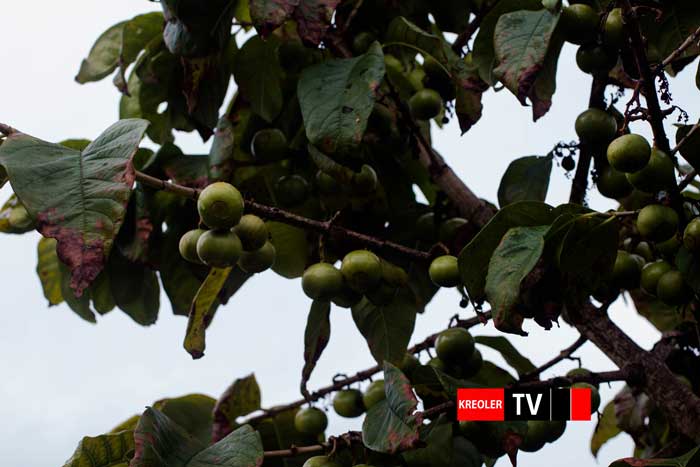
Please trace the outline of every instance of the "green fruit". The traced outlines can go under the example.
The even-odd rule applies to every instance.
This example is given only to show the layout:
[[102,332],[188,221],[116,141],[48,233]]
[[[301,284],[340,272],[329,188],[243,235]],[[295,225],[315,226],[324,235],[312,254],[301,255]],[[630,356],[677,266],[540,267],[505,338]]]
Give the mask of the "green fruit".
[[370,408],[386,398],[386,396],[384,384],[384,380],[376,380],[371,383],[368,387],[363,395],[363,403],[367,410],[371,409]]
[[617,132],[617,121],[612,115],[602,110],[595,108],[590,108],[579,115],[576,120],[575,125],[575,130],[581,141],[594,146],[601,146],[607,144],[613,139]]
[[689,222],[684,231],[683,238],[683,243],[686,248],[690,251],[695,253],[700,251],[700,218],[695,218]]
[[33,221],[26,208],[22,204],[18,204],[18,205],[11,209],[8,219],[9,226],[14,229],[23,230],[29,229],[33,226]]
[[372,167],[364,163],[361,168],[360,172],[353,174],[352,183],[353,190],[357,193],[362,194],[370,194],[376,190],[378,183],[378,178],[376,172]]
[[342,261],[341,270],[342,274],[350,288],[360,293],[364,293],[379,285],[382,277],[382,269],[380,259],[373,253],[366,250],[357,250],[347,254]]
[[438,357],[435,357],[428,361],[427,365],[432,367],[448,375],[457,378],[462,378],[461,369],[459,366],[450,364],[446,362]]
[[655,297],[659,280],[665,273],[670,271],[672,267],[668,262],[661,260],[656,262],[650,263],[644,266],[642,270],[640,283],[641,289]]
[[308,297],[315,300],[329,300],[341,292],[343,287],[343,277],[340,271],[332,265],[328,263],[318,263],[311,266],[305,270],[302,276],[302,288]]
[[238,223],[242,216],[244,208],[244,201],[242,195],[236,188],[229,184],[224,182],[216,182],[209,185],[200,193],[197,204],[199,214],[203,222],[211,229],[229,229]]
[[462,328],[450,328],[441,332],[438,336],[435,343],[435,348],[437,356],[442,360],[450,364],[458,364],[467,360],[470,358],[475,349],[474,339],[468,331]]
[[207,230],[199,229],[195,229],[187,232],[180,238],[179,247],[180,254],[184,260],[197,264],[201,264],[202,262],[197,253],[197,243],[201,235],[205,233]]
[[390,54],[385,54],[384,56],[385,66],[387,73],[403,73],[404,68],[400,60],[396,57]]
[[576,376],[587,377],[589,376],[593,373],[589,370],[584,368],[575,368],[573,369],[568,371],[565,376],[568,377],[578,377]]
[[341,464],[337,463],[333,461],[327,456],[314,456],[305,461],[302,467],[342,467]]
[[358,303],[362,300],[362,294],[358,293],[351,289],[344,283],[341,289],[336,295],[334,295],[331,299],[333,303],[337,306],[344,308],[350,308]]
[[652,250],[648,242],[640,241],[635,248],[635,253],[639,255],[645,259],[645,261],[653,261],[655,257]]
[[421,240],[428,241],[433,241],[436,237],[437,229],[436,229],[434,213],[429,212],[422,215],[417,219],[416,224],[415,232],[417,237]]
[[387,261],[380,259],[381,264],[382,268],[382,280],[388,284],[395,287],[399,287],[406,286],[409,281],[408,275],[404,269]]
[[420,366],[420,361],[412,354],[406,353],[399,367],[399,368],[405,375],[410,377],[410,375],[414,370]]
[[307,199],[309,192],[309,187],[307,182],[301,175],[290,175],[281,177],[275,184],[275,189],[276,201],[281,205],[287,207],[293,207],[301,204]]
[[656,149],[651,150],[651,157],[647,165],[642,169],[636,172],[627,174],[628,181],[636,188],[641,191],[649,193],[656,193],[663,190],[668,190],[674,187],[676,183],[674,165],[670,157],[663,152]]
[[632,185],[629,183],[625,174],[616,170],[609,166],[607,166],[599,172],[596,184],[599,191],[605,197],[613,199],[620,199],[629,195],[633,189]]
[[599,22],[599,17],[595,10],[587,5],[579,4],[575,4],[567,7],[563,8],[560,21],[567,41],[576,44],[583,44],[594,41],[596,36]]
[[467,361],[462,363],[460,366],[463,379],[464,378],[469,378],[475,376],[480,370],[483,364],[483,358],[481,352],[476,348]]
[[617,256],[613,267],[612,280],[613,284],[618,288],[630,290],[636,289],[639,285],[641,270],[640,264],[635,260],[631,254],[623,250],[618,250]]
[[238,262],[239,267],[244,271],[251,274],[265,271],[273,266],[276,258],[276,251],[274,245],[268,241],[260,248],[254,251],[243,251]]
[[459,218],[451,218],[441,223],[439,231],[439,238],[441,242],[448,245],[454,241],[460,228],[468,223],[467,219]]
[[316,174],[316,184],[320,192],[326,194],[331,194],[339,192],[340,188],[336,180],[331,175],[319,170]]
[[242,216],[238,224],[233,228],[233,232],[240,238],[244,251],[253,251],[258,250],[264,246],[269,237],[268,229],[264,221],[256,215],[248,214]]
[[439,287],[455,287],[460,284],[461,280],[458,263],[458,259],[454,256],[449,255],[445,255],[435,258],[431,263],[429,269],[429,275],[432,282]]
[[595,413],[599,409],[601,401],[600,395],[598,389],[589,383],[585,383],[581,382],[581,383],[572,384],[572,388],[583,388],[591,390],[591,414]]
[[333,400],[333,407],[337,414],[346,418],[354,418],[363,414],[365,410],[361,391],[354,389],[345,389],[337,392]]
[[414,117],[420,120],[429,120],[439,115],[442,110],[442,99],[439,93],[432,89],[422,89],[414,94],[409,100],[408,104]]
[[659,299],[664,303],[671,306],[681,305],[687,302],[691,295],[681,272],[676,270],[672,270],[665,273],[659,278],[656,291]]
[[656,243],[656,250],[663,255],[670,257],[674,257],[680,247],[681,243],[677,236],[675,235],[669,239],[662,242]]
[[229,230],[210,230],[200,235],[196,245],[196,250],[200,260],[209,266],[219,268],[224,268],[235,265],[242,253],[242,246],[240,240],[234,233]]
[[625,39],[625,35],[621,8],[614,8],[608,13],[604,26],[604,41],[606,44],[615,48],[620,48],[624,43]]
[[310,408],[302,409],[297,412],[294,419],[294,425],[297,431],[304,434],[315,436],[323,433],[327,427],[328,421],[326,414],[322,410],[312,407]]
[[394,117],[393,112],[386,106],[378,103],[374,105],[373,110],[369,118],[368,126],[373,129],[379,134],[383,136],[387,136],[391,134],[392,128],[394,121]]
[[437,90],[443,100],[449,101],[455,98],[455,86],[453,82],[442,66],[435,60],[427,56],[424,60],[423,67],[426,77],[426,87]]
[[251,140],[251,152],[257,161],[266,163],[279,161],[287,157],[288,142],[284,133],[280,130],[276,128],[270,128],[257,131]]
[[372,43],[376,40],[376,36],[372,33],[367,31],[363,31],[354,36],[352,43],[352,49],[354,53],[358,55],[363,54],[368,50]]
[[646,260],[640,255],[634,253],[630,254],[630,255],[637,263],[640,269],[644,267],[646,263]]
[[576,61],[579,68],[584,72],[589,74],[606,71],[613,67],[616,62],[616,57],[610,55],[606,49],[596,44],[587,44],[580,46],[576,54]]
[[650,160],[651,156],[651,148],[645,137],[635,134],[627,134],[617,138],[608,145],[607,152],[607,159],[611,166],[620,172],[631,173],[639,171],[646,167]]
[[662,242],[671,238],[677,232],[679,220],[677,213],[672,208],[656,204],[646,206],[640,210],[637,219],[637,228],[640,234],[644,237],[658,242]]

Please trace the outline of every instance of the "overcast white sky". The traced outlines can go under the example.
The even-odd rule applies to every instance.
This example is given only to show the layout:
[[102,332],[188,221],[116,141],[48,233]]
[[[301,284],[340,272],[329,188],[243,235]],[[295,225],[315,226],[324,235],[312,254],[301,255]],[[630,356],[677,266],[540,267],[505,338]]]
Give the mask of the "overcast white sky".
[[[251,282],[219,312],[208,334],[207,355],[201,360],[193,362],[181,346],[186,320],[172,315],[165,296],[158,323],[143,329],[117,310],[91,325],[79,319],[64,305],[48,309],[35,273],[37,233],[23,236],[3,236],[0,240],[0,371],[0,465],[32,467],[58,467],[69,457],[82,436],[101,434],[156,399],[196,392],[218,396],[232,380],[254,371],[261,385],[265,406],[297,399],[303,348],[303,331],[310,301],[301,292],[299,281],[286,281],[268,271]],[[103,1],[75,0],[68,2],[11,2],[3,8],[0,30],[0,120],[51,142],[71,137],[92,138],[117,119],[117,94],[109,80],[81,87],[72,80],[94,39],[113,23],[159,7],[145,0]],[[462,139],[454,123],[436,137],[436,146],[478,195],[495,201],[499,177],[514,157],[546,153],[557,141],[574,139],[573,123],[578,113],[586,108],[590,78],[574,68],[574,48],[567,46],[561,60],[553,110],[536,125],[531,124],[530,108],[522,108],[508,91],[486,94],[484,119]],[[630,455],[633,443],[624,435],[603,447],[596,462],[587,448],[595,423],[570,423],[563,439],[534,455],[520,453],[520,466],[563,465],[607,465],[612,459]],[[327,384],[336,372],[355,372],[372,364],[371,357],[347,310],[333,309],[331,341],[312,378],[310,388]],[[531,338],[510,337],[535,363],[542,363],[576,339],[576,333],[566,326],[546,332],[528,323]],[[442,291],[424,316],[419,316],[414,337],[416,341],[446,325],[450,316],[460,311],[456,294]],[[613,318],[643,346],[649,349],[658,333],[632,310],[619,303],[611,309]],[[675,98],[688,110],[700,108],[691,72],[671,82]],[[560,168],[555,167],[548,202],[555,204],[567,201],[569,182]],[[578,352],[587,367],[596,370],[612,370],[612,364],[590,344]],[[362,419],[347,420],[331,416],[330,434],[359,428]],[[187,151],[201,153],[207,149],[194,135],[183,135],[176,141]],[[620,385],[602,389],[604,404],[612,397]],[[596,194],[590,196],[595,208],[611,206]],[[554,369],[559,375],[574,363],[564,363]],[[496,334],[490,324],[476,333]],[[7,186],[0,194],[2,202],[11,194]],[[499,361],[489,350],[483,350],[485,357]]]

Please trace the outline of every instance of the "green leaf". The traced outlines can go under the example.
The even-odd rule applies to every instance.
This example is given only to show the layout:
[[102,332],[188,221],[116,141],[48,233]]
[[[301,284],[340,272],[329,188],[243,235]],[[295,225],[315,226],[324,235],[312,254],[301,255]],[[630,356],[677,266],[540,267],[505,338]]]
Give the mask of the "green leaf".
[[667,467],[697,467],[700,463],[700,445],[687,453],[679,457],[668,459],[661,459],[657,458],[649,459],[624,458],[611,463],[609,467],[644,467],[648,466]]
[[123,120],[111,126],[81,152],[43,141],[21,133],[10,135],[0,147],[0,163],[6,170],[14,191],[33,219],[37,219],[39,231],[46,237],[56,238],[58,242],[57,250],[59,257],[72,270],[71,286],[79,297],[104,267],[115,237],[123,221],[135,176],[131,161],[149,123],[143,120]]
[[506,171],[501,180],[498,191],[499,206],[503,207],[518,201],[537,201],[544,202],[548,190],[552,166],[552,155],[543,157],[535,156],[528,156],[517,159],[510,163]]
[[204,445],[208,445],[212,438],[213,411],[215,406],[216,401],[212,398],[208,396],[200,394],[192,394],[175,398],[169,398],[158,401],[153,404],[154,408],[160,411],[171,420],[184,429],[193,437],[199,441]]
[[275,246],[276,254],[275,264],[272,266],[272,270],[283,277],[290,279],[301,277],[309,260],[310,254],[310,246],[304,230],[284,224],[276,222],[266,222],[268,228],[271,243]]
[[365,132],[368,118],[372,111],[377,91],[385,72],[383,54],[379,43],[374,43],[365,55],[353,58],[329,60],[305,69],[302,73],[298,85],[298,94],[307,135],[310,142],[324,153],[329,154],[359,145]]
[[481,368],[477,374],[469,379],[471,383],[479,385],[483,387],[505,387],[514,383],[517,381],[509,372],[501,368],[489,361],[484,361]]
[[134,448],[134,432],[131,430],[120,431],[120,432],[107,434],[95,437],[83,437],[71,458],[66,461],[63,467],[128,467],[129,463],[128,455]]
[[[679,147],[679,154],[697,171],[700,167],[700,131],[694,132],[690,137],[686,139],[687,136],[695,125],[684,125],[678,124],[675,139],[677,145],[682,141],[685,140],[683,144]],[[698,69],[700,71],[700,65]]]
[[59,261],[59,267],[61,274],[61,294],[69,308],[86,321],[92,323],[96,323],[96,318],[94,313],[90,307],[90,289],[86,290],[80,297],[76,296],[74,291],[70,286],[71,275],[69,269],[64,263]]
[[76,78],[77,82],[82,84],[93,81],[98,81],[104,78],[113,72],[118,66],[124,27],[128,21],[123,21],[112,26],[101,35],[99,37],[91,49],[87,58],[83,60]]
[[194,359],[198,359],[204,356],[204,351],[206,346],[205,337],[206,329],[210,323],[213,317],[214,311],[212,307],[233,268],[228,268],[212,268],[207,277],[200,287],[194,300],[190,311],[184,344],[185,349]]
[[386,399],[373,406],[368,412],[363,423],[362,432],[363,442],[366,447],[378,452],[393,454],[399,450],[412,448],[419,440],[419,428],[422,423],[422,414],[416,412],[417,400],[407,378],[400,370],[387,361],[384,365],[384,375]]
[[602,414],[599,418],[594,432],[590,442],[591,453],[596,457],[601,447],[608,441],[622,432],[617,426],[617,422],[615,414],[615,406],[614,401],[610,401],[603,409]]
[[183,428],[157,409],[147,408],[140,418],[134,433],[134,437],[136,449],[133,457],[129,465],[131,467],[185,467],[195,454],[203,450],[205,445],[192,436]]
[[524,317],[515,311],[515,307],[520,298],[520,286],[522,281],[532,270],[539,260],[544,249],[544,236],[549,227],[544,225],[536,227],[514,227],[507,232],[494,252],[490,261],[486,281],[485,291],[492,308],[494,325],[501,331],[521,335],[526,335],[521,326]]
[[480,467],[483,463],[482,456],[474,444],[465,438],[460,436],[453,437],[453,452],[452,467]]
[[363,298],[359,303],[352,307],[352,315],[355,323],[367,342],[372,355],[380,365],[386,361],[399,365],[403,359],[414,329],[416,314],[417,313],[415,300],[412,293],[405,288],[400,288],[396,295],[390,304],[382,306],[373,305],[367,298]]
[[[696,31],[700,22],[700,4],[692,0],[678,0],[664,5],[661,18],[657,18],[655,13],[645,15],[641,23],[644,35],[647,39],[649,59],[654,62],[662,61],[678,48],[688,37]],[[694,57],[700,52],[700,47],[695,43],[681,53],[676,60],[681,60]]]
[[309,395],[306,385],[317,362],[330,339],[330,302],[315,300],[312,304],[308,317],[304,337],[304,366],[302,370],[301,391],[305,396]]
[[61,291],[61,283],[62,279],[59,259],[56,253],[56,240],[47,238],[41,238],[38,244],[38,261],[36,270],[40,280],[45,298],[49,301],[49,306],[57,305],[63,302],[63,297]]
[[282,91],[282,84],[283,71],[279,63],[277,51],[280,42],[272,37],[265,41],[259,36],[253,36],[242,47],[235,58],[233,69],[234,78],[239,88],[239,92],[250,102],[251,110],[268,122],[272,122],[281,112],[284,102]]
[[132,262],[115,251],[110,257],[107,268],[112,295],[117,306],[139,324],[143,326],[149,326],[156,322],[160,305],[160,289],[156,273],[143,264]]
[[216,441],[223,438],[232,428],[236,426],[236,419],[241,416],[244,416],[261,408],[261,397],[260,388],[253,373],[245,377],[235,380],[224,392],[216,403],[214,410],[214,423],[212,439]]
[[559,16],[546,10],[534,11],[523,10],[504,14],[499,18],[494,31],[494,43],[495,55],[498,65],[493,71],[495,76],[518,98],[522,105],[526,105],[528,97],[533,104],[533,114],[535,120],[544,115],[551,105],[551,94],[543,99],[535,85],[539,74],[545,67],[544,62],[551,44],[554,31],[558,23]]
[[236,141],[233,124],[226,115],[220,119],[214,133],[214,137],[209,155],[209,179],[212,181],[219,181],[230,180],[233,172],[233,163]]
[[443,64],[447,62],[447,58],[441,38],[433,34],[428,33],[404,17],[398,16],[392,20],[389,25],[385,40],[387,46],[395,43],[398,45],[407,44],[413,46],[424,54],[428,55],[439,62]]
[[258,467],[262,466],[264,455],[260,434],[248,425],[244,425],[236,430],[220,441],[200,452],[196,455],[187,463],[187,467],[211,467],[215,466],[224,467]]
[[447,421],[443,413],[438,420],[434,421],[421,429],[420,438],[425,444],[425,447],[405,452],[402,455],[407,465],[414,467],[450,467],[452,463],[453,453],[453,427],[451,423]]
[[480,344],[491,348],[499,352],[507,363],[518,372],[518,375],[520,376],[533,371],[537,368],[530,360],[522,355],[512,344],[509,340],[502,336],[475,336],[475,341]]

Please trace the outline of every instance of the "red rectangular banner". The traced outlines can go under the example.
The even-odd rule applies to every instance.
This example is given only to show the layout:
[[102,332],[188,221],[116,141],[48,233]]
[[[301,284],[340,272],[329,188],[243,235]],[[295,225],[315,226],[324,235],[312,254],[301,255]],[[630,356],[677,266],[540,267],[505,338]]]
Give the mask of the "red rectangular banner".
[[479,389],[458,389],[457,400],[457,419],[460,421],[468,420],[479,421],[500,421],[504,420],[504,388],[491,388],[483,389]]

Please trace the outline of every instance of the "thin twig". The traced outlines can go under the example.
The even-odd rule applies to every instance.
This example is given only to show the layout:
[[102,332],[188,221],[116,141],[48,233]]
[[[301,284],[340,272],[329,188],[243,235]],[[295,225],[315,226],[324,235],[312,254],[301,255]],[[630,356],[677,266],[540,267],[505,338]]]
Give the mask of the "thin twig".
[[655,74],[662,72],[664,68],[674,61],[685,51],[694,44],[697,43],[700,38],[700,27],[698,27],[684,42],[665,59],[659,64],[655,70]]
[[522,381],[526,381],[538,378],[540,374],[554,366],[560,362],[571,357],[572,354],[589,340],[585,337],[580,335],[575,342],[561,351],[558,355],[539,367],[532,371],[524,374],[520,377]]
[[510,386],[520,389],[539,389],[569,386],[578,383],[583,383],[596,384],[619,381],[636,380],[639,370],[632,367],[626,367],[619,370],[600,372],[564,377],[556,377],[540,381],[519,381]]
[[681,191],[687,187],[689,185],[690,185],[697,175],[697,171],[694,169],[687,173],[679,184],[678,187],[679,191]]
[[687,143],[694,134],[695,133],[700,129],[700,123],[696,123],[691,129],[678,143],[671,151],[671,155],[674,155],[678,153],[681,147]]

